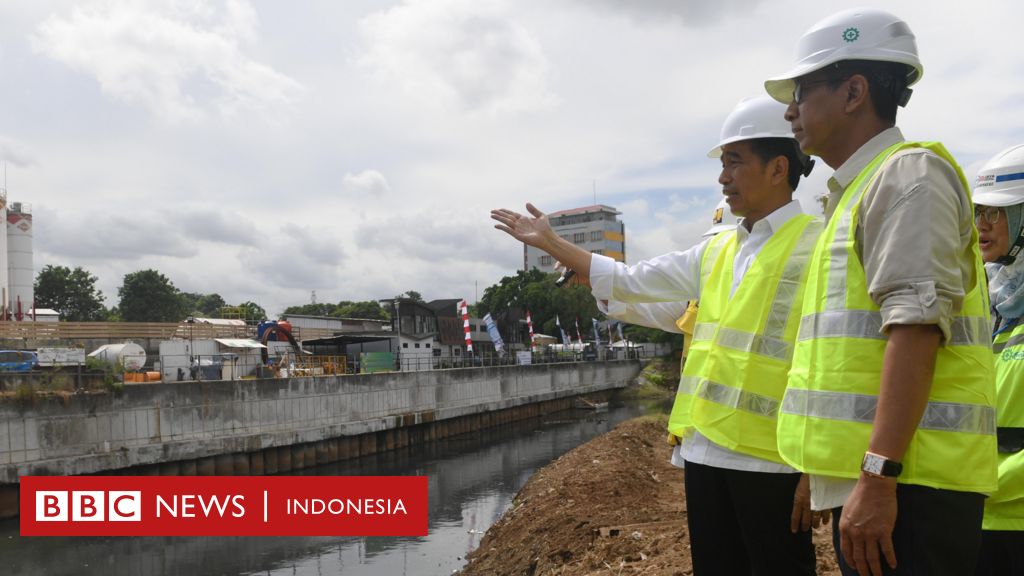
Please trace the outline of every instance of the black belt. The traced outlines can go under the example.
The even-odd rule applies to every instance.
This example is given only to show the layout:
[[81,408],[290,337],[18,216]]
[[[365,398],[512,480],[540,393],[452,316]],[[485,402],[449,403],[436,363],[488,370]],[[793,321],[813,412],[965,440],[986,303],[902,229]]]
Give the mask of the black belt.
[[999,427],[997,430],[997,437],[998,451],[1001,453],[1016,453],[1024,450],[1024,428],[1017,428]]

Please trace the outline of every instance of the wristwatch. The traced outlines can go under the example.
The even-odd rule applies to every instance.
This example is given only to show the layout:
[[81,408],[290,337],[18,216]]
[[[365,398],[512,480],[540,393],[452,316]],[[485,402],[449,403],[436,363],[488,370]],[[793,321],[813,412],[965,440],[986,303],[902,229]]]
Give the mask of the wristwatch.
[[869,476],[881,478],[897,478],[903,469],[901,463],[871,452],[865,452],[861,466],[861,471]]

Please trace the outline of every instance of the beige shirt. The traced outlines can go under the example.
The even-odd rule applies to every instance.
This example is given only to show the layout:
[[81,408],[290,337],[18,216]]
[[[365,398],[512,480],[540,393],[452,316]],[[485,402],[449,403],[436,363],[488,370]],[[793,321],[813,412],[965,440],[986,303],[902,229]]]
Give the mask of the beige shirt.
[[[891,158],[865,193],[859,209],[855,248],[863,263],[870,297],[881,309],[884,332],[890,325],[935,324],[942,330],[945,339],[949,338],[950,322],[959,311],[968,286],[976,282],[971,240],[974,225],[973,206],[954,168],[939,156],[923,148],[911,148],[897,153]],[[837,170],[827,183],[830,190],[826,217],[830,218],[844,191],[873,158],[887,148],[905,140],[900,130],[894,127],[884,131],[867,142]]]
[[[949,338],[951,321],[960,309],[968,287],[976,281],[972,251],[973,207],[954,167],[937,155],[923,148],[910,148],[893,155],[867,190],[859,207],[858,224],[855,233],[855,249],[864,267],[870,297],[881,309],[884,333],[890,325],[938,325],[945,341]],[[896,127],[884,131],[867,142],[837,170],[828,182],[829,193],[826,217],[830,219],[844,191],[876,155],[905,138]],[[811,476],[812,509],[819,510],[843,505],[855,485],[855,480]]]

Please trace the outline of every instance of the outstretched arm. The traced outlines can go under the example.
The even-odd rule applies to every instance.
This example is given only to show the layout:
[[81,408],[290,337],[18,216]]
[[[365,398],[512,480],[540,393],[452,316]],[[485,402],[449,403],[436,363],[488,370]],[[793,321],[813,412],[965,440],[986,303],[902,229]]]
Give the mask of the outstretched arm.
[[559,237],[552,229],[545,214],[528,202],[526,208],[530,216],[506,209],[491,210],[491,218],[500,223],[494,227],[507,233],[522,242],[546,252],[582,277],[590,277],[591,253]]

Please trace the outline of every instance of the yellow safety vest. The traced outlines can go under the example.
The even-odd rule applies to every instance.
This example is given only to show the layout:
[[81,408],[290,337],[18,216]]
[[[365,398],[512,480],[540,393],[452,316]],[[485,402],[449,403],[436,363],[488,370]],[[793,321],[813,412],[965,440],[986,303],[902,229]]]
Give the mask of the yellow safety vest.
[[[806,473],[857,479],[873,426],[887,338],[881,331],[882,321],[879,307],[869,297],[864,269],[855,249],[855,236],[863,195],[886,160],[903,148],[924,147],[950,162],[964,185],[962,172],[947,151],[938,143],[899,143],[888,148],[872,160],[846,189],[811,258],[801,320],[789,381],[778,422],[779,451],[787,463]],[[971,230],[976,283],[968,288],[959,314],[951,320],[951,337],[938,351],[928,405],[905,454],[899,482],[960,491],[991,492],[996,488],[995,396],[988,301],[976,230]]]
[[738,247],[734,232],[721,234],[710,241],[701,262],[701,285],[699,305],[692,346],[685,365],[669,423],[669,431],[681,437],[690,425],[715,443],[734,451],[781,463],[776,441],[776,418],[785,387],[799,322],[799,314],[807,263],[824,224],[810,215],[800,215],[789,220],[775,232],[759,252],[733,294],[733,265]]
[[998,468],[999,489],[985,501],[984,530],[1024,530],[1024,450],[1020,449],[1020,441],[1024,431],[1024,321],[1013,328],[997,335],[993,343],[996,376],[997,418],[999,441]]

